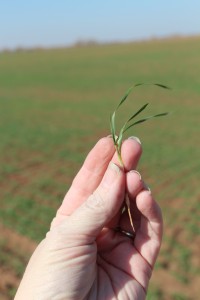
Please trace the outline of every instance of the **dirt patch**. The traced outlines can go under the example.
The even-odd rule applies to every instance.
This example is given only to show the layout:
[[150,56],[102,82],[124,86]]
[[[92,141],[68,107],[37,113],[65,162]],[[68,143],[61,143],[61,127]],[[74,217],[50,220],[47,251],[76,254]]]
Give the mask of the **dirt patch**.
[[16,289],[20,282],[20,278],[18,278],[14,272],[11,271],[13,270],[7,270],[6,268],[0,267],[1,280],[0,283],[0,293],[1,299],[12,299],[12,291],[13,293]]
[[164,298],[161,298],[165,300],[170,300],[174,299],[174,295],[178,295],[186,297],[184,299],[196,300],[199,296],[200,277],[197,276],[191,280],[189,284],[186,285],[182,283],[176,278],[168,271],[160,269],[158,270],[154,270],[152,278],[150,283],[155,287],[163,292]]
[[[157,290],[161,291],[160,299],[165,300],[184,299],[191,300],[195,300],[199,298],[200,272],[200,263],[199,248],[200,238],[196,234],[192,234],[188,228],[188,224],[194,216],[193,215],[186,199],[182,198],[176,198],[171,201],[166,214],[167,217],[164,232],[164,237],[160,255],[159,255],[157,267],[154,271],[151,282],[151,287],[153,287]],[[182,214],[176,214],[181,210]],[[171,216],[169,213],[170,210]]]
[[27,253],[31,254],[35,249],[37,245],[34,241],[31,240],[26,237],[19,234],[20,233],[15,232],[10,229],[6,227],[2,224],[0,223],[1,240],[4,240],[6,244],[6,247],[12,251],[13,251],[18,254],[22,254]]
[[[31,240],[17,233],[6,227],[0,223],[0,233],[1,231],[0,240],[0,272],[1,276],[0,285],[0,299],[4,300],[8,300],[13,299],[13,296],[20,282],[21,278],[20,273],[17,269],[19,266],[24,269],[29,257],[36,248],[37,244]],[[16,269],[13,267],[11,266],[16,266]],[[12,260],[14,262],[12,265]]]

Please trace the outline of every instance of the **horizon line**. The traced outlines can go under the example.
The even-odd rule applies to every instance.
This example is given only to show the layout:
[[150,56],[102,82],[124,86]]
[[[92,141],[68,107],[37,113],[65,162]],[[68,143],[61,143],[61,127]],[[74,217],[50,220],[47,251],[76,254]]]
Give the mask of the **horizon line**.
[[170,40],[179,39],[187,39],[200,38],[200,33],[198,34],[174,34],[162,36],[153,36],[145,38],[129,39],[131,40],[128,39],[124,41],[117,40],[113,41],[101,41],[94,39],[80,39],[70,44],[60,44],[48,46],[43,45],[27,46],[20,46],[20,45],[13,48],[11,47],[6,47],[0,48],[0,53],[11,53],[27,51],[46,50],[54,50],[76,48],[80,47],[97,46],[111,45],[120,44],[130,44],[147,42],[158,41]]

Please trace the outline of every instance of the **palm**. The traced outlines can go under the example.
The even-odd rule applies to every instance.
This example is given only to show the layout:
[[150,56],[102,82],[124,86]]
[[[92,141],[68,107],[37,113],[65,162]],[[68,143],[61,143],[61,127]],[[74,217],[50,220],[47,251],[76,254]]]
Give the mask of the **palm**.
[[[134,246],[132,241],[128,238],[123,236],[119,233],[113,232],[113,230],[104,230],[100,236],[97,240],[97,245],[98,249],[97,256],[97,266],[96,277],[93,285],[89,294],[90,295],[94,295],[98,292],[96,299],[124,299],[122,300],[131,299],[145,299],[145,290],[148,286],[144,286],[140,283],[141,277],[146,277],[149,271],[149,266],[144,260],[141,266],[141,256],[137,251]],[[141,272],[135,272],[134,267],[132,264],[131,260],[134,260],[136,269],[137,269],[137,264],[140,264]],[[146,278],[146,282],[148,282],[150,278]]]

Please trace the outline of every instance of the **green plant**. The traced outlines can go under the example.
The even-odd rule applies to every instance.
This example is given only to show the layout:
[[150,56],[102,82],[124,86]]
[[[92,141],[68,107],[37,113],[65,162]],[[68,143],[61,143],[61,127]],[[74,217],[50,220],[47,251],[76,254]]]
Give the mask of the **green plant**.
[[[155,118],[168,115],[169,113],[170,112],[161,113],[153,115],[140,119],[136,121],[133,121],[141,112],[145,110],[145,109],[149,104],[148,102],[144,105],[137,111],[126,121],[122,127],[119,132],[119,135],[116,134],[116,123],[115,121],[116,117],[116,113],[117,111],[120,107],[126,100],[133,89],[133,88],[144,85],[146,83],[138,83],[129,88],[125,94],[120,101],[110,118],[110,125],[111,133],[116,151],[118,156],[119,161],[122,168],[124,168],[124,164],[122,158],[121,152],[122,144],[124,133],[134,126],[142,123],[153,118]],[[130,201],[128,195],[127,193],[125,197],[125,201],[127,208],[131,225],[134,232],[134,227],[133,222],[130,211]],[[165,85],[157,83],[152,84],[154,85],[165,89],[169,89],[170,88]]]

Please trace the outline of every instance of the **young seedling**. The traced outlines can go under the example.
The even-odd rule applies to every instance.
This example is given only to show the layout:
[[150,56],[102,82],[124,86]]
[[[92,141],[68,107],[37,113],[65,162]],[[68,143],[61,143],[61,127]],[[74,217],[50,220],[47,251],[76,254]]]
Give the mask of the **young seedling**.
[[[116,133],[116,125],[115,121],[116,117],[116,113],[117,111],[120,107],[126,100],[133,89],[134,88],[146,84],[144,83],[138,83],[129,88],[117,106],[110,118],[110,125],[111,133],[116,151],[118,156],[119,162],[122,168],[124,169],[124,164],[122,158],[121,152],[122,144],[124,133],[134,126],[144,122],[153,118],[155,118],[165,116],[169,114],[168,112],[162,113],[157,114],[146,117],[135,121],[134,119],[150,104],[148,102],[144,105],[137,111],[126,121],[122,127],[119,132],[119,134]],[[133,222],[130,209],[130,201],[127,193],[126,192],[125,199],[125,204],[126,204],[129,217],[131,226],[132,226],[133,231],[135,231]],[[161,84],[156,83],[152,85],[154,85],[165,89],[169,89],[170,88],[166,86]]]

